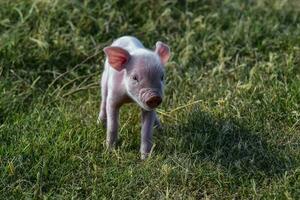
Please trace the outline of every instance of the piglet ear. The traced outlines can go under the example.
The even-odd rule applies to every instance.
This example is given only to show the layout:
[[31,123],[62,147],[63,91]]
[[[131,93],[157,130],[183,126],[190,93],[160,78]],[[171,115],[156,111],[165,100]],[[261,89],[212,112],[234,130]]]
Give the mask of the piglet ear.
[[103,50],[105,53],[107,57],[109,63],[112,67],[118,71],[120,71],[124,69],[125,68],[125,64],[129,61],[130,57],[130,54],[124,49],[119,47],[109,46],[110,47],[105,47]]
[[170,47],[169,49],[168,45],[165,44],[159,41],[156,43],[156,47],[155,51],[160,57],[162,63],[165,64],[166,64],[170,57]]

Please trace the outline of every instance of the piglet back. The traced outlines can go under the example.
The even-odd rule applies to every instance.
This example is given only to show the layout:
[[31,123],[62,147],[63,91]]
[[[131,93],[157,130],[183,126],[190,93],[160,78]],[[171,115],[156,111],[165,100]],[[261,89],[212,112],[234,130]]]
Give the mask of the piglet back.
[[113,42],[111,46],[115,46],[120,47],[126,50],[130,53],[138,49],[145,49],[145,48],[141,42],[136,38],[132,36],[122,36]]

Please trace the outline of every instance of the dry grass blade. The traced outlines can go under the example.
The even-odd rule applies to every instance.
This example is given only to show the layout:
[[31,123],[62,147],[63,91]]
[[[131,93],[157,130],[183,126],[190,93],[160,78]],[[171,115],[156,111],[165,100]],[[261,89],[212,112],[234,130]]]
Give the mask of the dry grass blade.
[[191,106],[203,101],[204,100],[197,100],[192,102],[191,102],[187,104],[183,105],[180,106],[175,108],[176,109],[173,109],[170,111],[167,112],[170,113],[170,114],[177,111]]
[[78,89],[79,88],[86,83],[87,79],[88,80],[96,74],[87,74],[89,75],[80,76],[73,79],[65,83],[62,87],[58,88],[57,88],[53,91],[51,95],[55,94],[56,93],[58,94],[55,96],[60,96],[63,90],[68,86],[77,81],[81,79],[85,79],[78,85]]
[[99,87],[99,84],[97,83],[94,83],[87,85],[83,87],[74,89],[67,93],[62,96],[63,98],[71,95],[80,91],[81,91],[85,90]]
[[61,74],[52,81],[49,85],[46,91],[46,94],[50,88],[60,79],[69,73],[76,70],[78,68],[92,58],[100,54],[101,53],[102,53],[99,49],[107,45],[109,43],[107,42],[100,44],[92,50],[95,50],[95,53],[92,55],[83,60],[82,62],[76,65],[71,69],[70,69],[65,72]]

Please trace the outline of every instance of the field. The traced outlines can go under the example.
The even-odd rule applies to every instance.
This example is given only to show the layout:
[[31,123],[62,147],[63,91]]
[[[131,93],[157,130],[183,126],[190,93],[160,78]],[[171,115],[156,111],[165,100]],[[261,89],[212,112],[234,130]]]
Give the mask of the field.
[[[128,1],[9,0],[0,0],[0,199],[293,199],[300,199],[300,2],[296,0],[255,0],[147,1]],[[149,48],[153,48],[158,39],[170,45],[172,54],[171,61],[166,65],[165,98],[158,111],[164,130],[154,132],[154,146],[150,159],[143,161],[139,160],[140,130],[140,109],[132,103],[121,108],[120,139],[116,150],[110,152],[105,149],[105,129],[96,123],[99,110],[100,98],[99,82],[104,60],[103,48],[121,35],[135,35]]]

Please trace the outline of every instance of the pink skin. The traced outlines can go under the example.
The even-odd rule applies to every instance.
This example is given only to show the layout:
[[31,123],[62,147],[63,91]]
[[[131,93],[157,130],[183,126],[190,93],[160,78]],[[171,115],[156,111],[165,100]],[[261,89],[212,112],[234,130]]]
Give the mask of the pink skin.
[[164,66],[170,56],[170,51],[168,46],[161,42],[157,42],[155,51],[147,50],[138,39],[130,36],[124,36],[114,41],[111,46],[104,48],[104,51],[106,55],[105,68],[102,77],[101,84],[102,92],[101,90],[102,99],[98,121],[103,123],[107,128],[107,134],[106,143],[108,148],[113,148],[117,140],[119,119],[119,108],[125,103],[136,102],[142,109],[142,119],[141,142],[141,158],[146,159],[151,150],[152,146],[152,134],[154,125],[160,127],[160,123],[156,114],[155,109],[162,102],[163,94],[163,86]]

